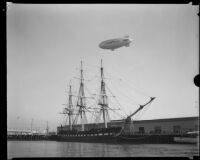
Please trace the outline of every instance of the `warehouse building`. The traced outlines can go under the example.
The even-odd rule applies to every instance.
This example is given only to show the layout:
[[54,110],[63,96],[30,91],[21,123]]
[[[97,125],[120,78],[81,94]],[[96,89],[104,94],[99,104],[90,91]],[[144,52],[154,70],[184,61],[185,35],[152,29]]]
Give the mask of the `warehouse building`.
[[[180,118],[172,118],[164,119],[144,120],[138,120],[132,121],[131,126],[130,124],[130,129],[132,133],[152,134],[156,133],[157,134],[179,134],[186,133],[190,131],[198,131],[199,129],[199,117],[182,117]],[[108,127],[123,127],[124,125],[124,121],[122,120],[114,120],[108,123]],[[93,128],[103,128],[105,124],[101,123],[97,124],[93,123],[90,124],[85,124],[85,130],[89,130]],[[58,133],[61,129],[64,130],[69,130],[69,125],[65,125],[67,126],[59,126],[57,129]],[[78,125],[74,125],[73,128],[77,130],[81,130],[81,126],[80,124]]]
[[133,123],[135,132],[146,133],[159,133],[166,134],[175,133],[179,134],[182,133],[186,133],[190,131],[195,131],[199,130],[198,125],[199,127],[199,118],[197,117],[184,117],[182,118],[176,118],[162,119],[148,120],[134,121]]

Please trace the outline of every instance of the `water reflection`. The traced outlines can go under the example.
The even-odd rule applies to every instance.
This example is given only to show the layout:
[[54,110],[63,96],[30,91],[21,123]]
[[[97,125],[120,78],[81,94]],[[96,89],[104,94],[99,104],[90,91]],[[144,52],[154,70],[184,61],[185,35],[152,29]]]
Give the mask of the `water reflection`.
[[168,156],[177,157],[191,157],[191,158],[195,155],[199,155],[198,149],[198,145],[180,145],[170,144],[172,145],[166,144],[142,144],[138,145],[130,144],[110,144],[92,143],[88,143],[66,142],[43,141],[8,141],[8,158],[19,157],[149,157],[156,156],[163,157]]
[[83,157],[104,157],[109,156],[110,151],[110,147],[109,146],[105,144],[87,143],[79,143],[73,142],[75,143],[66,142],[62,142],[57,146],[57,150],[59,150],[61,155],[59,156],[64,157]]

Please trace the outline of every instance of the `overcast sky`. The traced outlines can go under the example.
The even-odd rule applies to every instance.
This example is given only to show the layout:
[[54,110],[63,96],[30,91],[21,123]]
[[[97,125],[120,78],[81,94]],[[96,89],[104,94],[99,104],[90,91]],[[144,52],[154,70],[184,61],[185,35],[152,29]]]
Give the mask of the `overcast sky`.
[[[198,72],[198,44],[199,34],[198,30],[199,26],[198,17],[198,6],[193,6],[190,4],[182,5],[139,5],[129,4],[125,5],[119,4],[95,4],[91,5],[75,4],[58,5],[52,4],[12,4],[8,6],[7,15],[7,106],[8,128],[30,128],[31,124],[31,119],[34,119],[33,127],[45,129],[47,120],[50,126],[50,130],[56,130],[56,126],[60,125],[63,121],[63,116],[58,112],[62,112],[63,106],[67,99],[66,90],[70,80],[72,81],[73,92],[77,93],[78,89],[78,79],[73,78],[80,76],[79,70],[81,58],[83,60],[84,74],[85,79],[89,79],[84,86],[88,89],[84,92],[89,93],[99,92],[100,84],[92,79],[99,78],[99,72],[100,60],[103,59],[103,63],[105,70],[106,83],[120,104],[126,114],[133,112],[138,106],[135,104],[143,104],[147,102],[150,96],[155,96],[156,100],[151,104],[138,119],[151,119],[181,117],[198,116],[198,88],[193,85],[193,78]],[[100,49],[98,46],[100,42],[104,40],[126,36],[129,35],[133,40],[129,47],[123,47],[112,51]],[[114,108],[118,108],[115,104]]]

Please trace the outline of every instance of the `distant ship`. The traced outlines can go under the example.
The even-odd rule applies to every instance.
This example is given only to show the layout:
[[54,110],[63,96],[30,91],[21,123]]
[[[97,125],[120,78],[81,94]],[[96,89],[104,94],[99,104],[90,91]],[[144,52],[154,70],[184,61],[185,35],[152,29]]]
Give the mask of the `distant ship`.
[[[137,134],[133,132],[133,124],[131,118],[144,108],[155,100],[155,97],[150,97],[150,100],[144,104],[139,106],[136,111],[129,115],[124,119],[122,119],[123,123],[122,127],[112,125],[111,123],[108,123],[108,110],[111,109],[108,103],[108,97],[106,93],[106,86],[105,82],[103,64],[102,66],[102,59],[101,62],[100,72],[101,76],[100,91],[98,102],[99,108],[95,108],[87,107],[85,94],[84,89],[84,81],[83,74],[82,61],[81,60],[80,79],[80,85],[77,98],[77,104],[73,106],[72,99],[73,95],[72,94],[71,83],[69,89],[69,94],[68,103],[64,109],[63,113],[68,116],[68,125],[60,126],[57,129],[57,141],[78,142],[91,142],[97,143],[95,142],[106,143],[179,143],[173,139],[175,135],[169,134]],[[87,124],[85,118],[86,120],[86,112],[90,109],[97,109],[99,113],[98,117],[102,116],[103,123],[93,123]],[[81,122],[80,124],[77,124],[78,118],[80,118]],[[76,107],[79,110],[75,110]]]

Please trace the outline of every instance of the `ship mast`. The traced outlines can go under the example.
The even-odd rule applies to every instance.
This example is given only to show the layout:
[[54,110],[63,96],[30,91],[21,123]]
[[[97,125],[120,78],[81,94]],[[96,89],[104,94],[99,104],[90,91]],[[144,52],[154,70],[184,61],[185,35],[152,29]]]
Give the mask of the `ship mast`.
[[103,70],[102,59],[101,62],[101,69],[100,67],[101,75],[101,88],[100,92],[99,103],[98,103],[101,107],[100,112],[100,116],[101,114],[102,112],[103,114],[104,127],[107,128],[107,117],[109,116],[108,113],[108,101],[106,93],[104,78]]
[[68,106],[69,110],[68,111],[68,116],[69,120],[70,130],[72,130],[72,115],[73,117],[72,108],[73,107],[72,100],[72,95],[71,84],[71,80],[70,82],[69,93]]
[[[72,130],[72,124],[73,114],[73,110],[72,106],[73,108],[72,99],[72,95],[73,97],[72,92],[71,86],[71,82],[70,80],[69,90],[69,94],[68,103],[66,108],[64,108],[64,110],[63,114],[67,114],[69,119],[69,122],[70,130]],[[66,105],[65,103],[64,105]]]
[[79,116],[80,114],[81,120],[81,128],[83,132],[84,130],[84,123],[86,119],[85,111],[86,107],[85,98],[86,98],[85,96],[84,89],[84,85],[83,80],[84,82],[83,76],[82,61],[81,62],[80,77],[80,86],[78,96],[77,107],[79,107],[78,114]]

